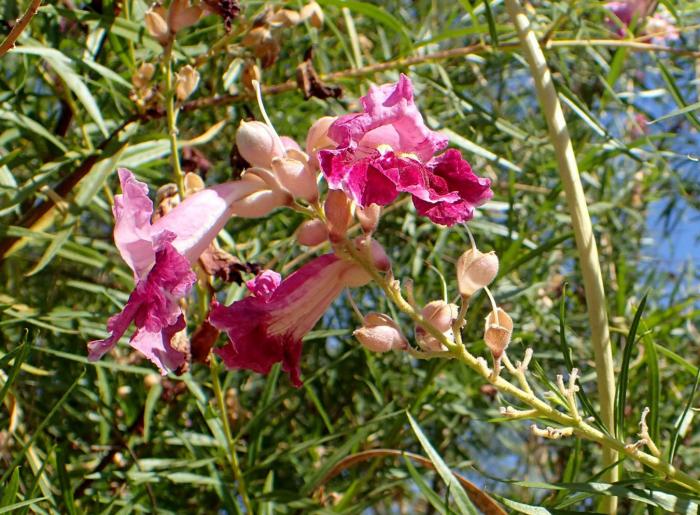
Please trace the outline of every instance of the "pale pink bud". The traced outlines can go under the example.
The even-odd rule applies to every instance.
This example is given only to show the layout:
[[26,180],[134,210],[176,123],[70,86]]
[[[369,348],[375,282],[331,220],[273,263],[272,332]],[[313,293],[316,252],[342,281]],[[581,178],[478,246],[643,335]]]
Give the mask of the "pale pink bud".
[[310,203],[315,202],[318,198],[318,190],[315,177],[304,163],[295,159],[287,158],[273,158],[272,163],[272,169],[283,187],[292,194],[294,198],[302,199]]
[[351,203],[349,198],[340,190],[330,190],[324,205],[324,210],[328,221],[329,239],[333,242],[338,242],[344,239],[351,220]]
[[356,215],[365,233],[370,234],[376,230],[379,220],[381,212],[381,207],[377,204],[371,204],[365,208],[363,208],[358,206],[356,210]]
[[303,20],[309,20],[311,25],[317,28],[321,28],[323,24],[324,20],[324,14],[319,4],[315,1],[311,1],[302,8],[300,12],[301,18]]
[[327,116],[319,119],[311,126],[307,134],[306,143],[306,152],[309,156],[309,163],[315,171],[319,166],[316,155],[318,151],[329,148],[334,148],[338,145],[328,135],[329,126],[338,118],[336,117]]
[[293,138],[286,136],[280,136],[280,139],[282,143],[284,148],[289,152],[291,150],[301,152],[301,149],[299,145]]
[[200,74],[191,65],[186,65],[176,74],[175,85],[175,89],[178,100],[183,101],[187,99],[194,91],[197,87],[200,79]]
[[170,37],[170,31],[166,19],[167,15],[163,7],[155,5],[153,5],[146,11],[144,15],[146,27],[150,35],[159,41],[163,45],[167,43]]
[[458,287],[461,295],[467,297],[471,296],[477,291],[492,282],[498,273],[499,267],[499,260],[494,251],[485,254],[475,249],[470,249],[462,254],[456,263]]
[[[388,257],[383,247],[376,240],[371,240],[370,245],[369,256],[372,261],[372,265],[377,269],[381,271],[386,271],[390,269],[391,265]],[[357,266],[351,268],[346,271],[342,278],[347,287],[358,287],[367,284],[372,278],[370,274],[362,267]],[[363,238],[358,238],[353,242],[358,250],[365,252],[366,250],[367,241]]]
[[310,246],[315,246],[322,243],[328,239],[328,230],[325,224],[320,220],[307,220],[301,224],[297,232],[296,238],[301,245]]
[[241,182],[247,184],[250,188],[249,194],[232,203],[231,208],[232,214],[237,216],[249,218],[257,218],[267,216],[270,212],[279,207],[289,205],[291,199],[287,193],[279,189],[270,189],[269,185],[261,178],[255,174],[247,173],[242,177]]
[[407,348],[408,344],[399,327],[396,322],[387,315],[373,312],[366,315],[363,321],[363,327],[354,331],[353,334],[364,347],[371,351],[380,353]]
[[509,344],[511,339],[513,327],[513,322],[510,316],[499,307],[496,312],[491,311],[486,319],[484,338],[485,342],[495,359],[500,359],[503,353]]
[[183,29],[195,24],[203,14],[203,9],[198,6],[189,6],[189,0],[173,0],[170,6],[168,15],[168,22],[170,30],[174,33],[176,33]]
[[[456,305],[447,303],[441,300],[429,302],[423,309],[422,314],[427,322],[449,338],[453,338],[452,324],[458,315],[458,309]],[[425,349],[431,351],[447,351],[446,347],[436,338],[421,327],[416,327],[416,338],[420,346]]]
[[279,138],[273,130],[267,124],[256,121],[248,122],[242,121],[236,133],[236,145],[241,155],[251,166],[265,168],[269,169],[273,158],[285,156],[285,150]]

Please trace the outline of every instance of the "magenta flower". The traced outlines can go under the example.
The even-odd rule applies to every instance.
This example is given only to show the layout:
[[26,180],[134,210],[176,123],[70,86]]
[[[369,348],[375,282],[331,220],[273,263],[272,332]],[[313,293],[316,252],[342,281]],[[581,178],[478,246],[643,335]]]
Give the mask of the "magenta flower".
[[394,201],[401,191],[411,194],[417,211],[437,223],[450,225],[473,218],[474,208],[492,197],[489,179],[477,177],[458,151],[451,150],[439,155],[434,155],[447,146],[447,138],[427,128],[414,102],[412,85],[409,78],[402,74],[397,83],[370,88],[370,93],[361,99],[364,111],[339,117],[329,128],[328,135],[338,145],[336,149],[319,150],[318,155],[321,169],[332,189],[343,189],[359,206],[366,207],[371,204],[386,205]]
[[122,311],[108,320],[109,338],[88,342],[89,359],[95,361],[114,347],[133,321],[136,327],[129,344],[138,350],[158,367],[163,375],[184,363],[185,356],[169,344],[174,334],[185,328],[185,321],[178,302],[187,295],[197,278],[190,267],[209,245],[230,217],[236,201],[256,192],[257,184],[242,181],[230,182],[203,190],[187,198],[163,217],[152,223],[153,205],[148,196],[148,188],[144,183],[137,181],[131,172],[125,169],[118,169],[123,194],[115,196],[113,211],[115,219],[114,239],[121,256],[134,273],[136,285]]
[[644,26],[641,34],[649,36],[652,43],[661,45],[670,41],[679,39],[679,32],[672,18],[664,6],[657,6],[658,11],[653,14],[655,4],[650,0],[626,0],[606,2],[605,8],[618,18],[619,22],[609,19],[607,21],[609,26],[621,37],[626,36],[627,30],[635,21],[637,26]]
[[[295,386],[301,386],[300,371],[300,361],[303,337],[312,329],[328,308],[346,287],[356,287],[369,283],[370,277],[359,265],[343,260],[332,253],[315,258],[279,283],[280,275],[267,270],[247,284],[252,295],[227,307],[214,303],[210,312],[210,323],[219,330],[226,331],[230,340],[225,346],[215,350],[229,369],[247,369],[266,375],[274,363],[280,362]],[[379,267],[386,269],[389,265],[382,249],[376,260]]]

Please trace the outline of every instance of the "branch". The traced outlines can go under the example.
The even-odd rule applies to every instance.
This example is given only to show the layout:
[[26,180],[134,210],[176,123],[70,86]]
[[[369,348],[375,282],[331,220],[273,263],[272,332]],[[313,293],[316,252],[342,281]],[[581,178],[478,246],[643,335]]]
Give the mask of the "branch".
[[3,42],[0,45],[0,58],[15,46],[16,41],[20,35],[28,25],[36,13],[41,3],[41,0],[32,0],[32,2],[23,16],[19,19]]
[[[523,52],[529,65],[539,99],[549,130],[550,140],[554,149],[573,226],[583,280],[594,354],[598,391],[602,421],[610,433],[614,432],[614,411],[615,381],[604,286],[596,242],[571,140],[563,113],[546,59],[526,14],[517,0],[506,0],[506,8],[517,30]],[[603,447],[603,466],[608,469],[605,476],[608,482],[613,483],[618,480],[619,468],[613,464],[617,461],[617,453],[611,447]],[[605,510],[609,513],[616,513],[617,498],[605,498]]]

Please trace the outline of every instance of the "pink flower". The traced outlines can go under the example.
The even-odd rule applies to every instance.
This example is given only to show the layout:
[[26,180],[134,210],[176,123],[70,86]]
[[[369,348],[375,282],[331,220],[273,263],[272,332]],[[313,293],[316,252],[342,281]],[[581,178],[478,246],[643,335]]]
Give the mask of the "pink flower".
[[[661,45],[670,41],[679,39],[679,32],[672,18],[664,6],[658,6],[658,11],[653,14],[655,4],[650,0],[628,0],[607,2],[605,6],[619,21],[607,20],[608,24],[619,36],[623,37],[627,35],[626,28],[630,27],[634,22],[637,27],[644,25],[642,34],[648,35],[652,43]],[[620,23],[625,26],[620,28]]]
[[[227,307],[214,303],[210,312],[210,322],[214,327],[228,333],[230,343],[214,351],[222,358],[229,369],[247,369],[266,375],[274,363],[280,362],[295,386],[301,386],[300,371],[300,361],[303,337],[311,330],[344,288],[361,286],[370,282],[370,276],[358,265],[340,258],[333,254],[327,254],[314,259],[279,283],[279,274],[268,271],[262,272],[255,280],[247,283],[252,295]],[[381,247],[373,249],[376,265],[385,270],[390,265]]]
[[165,215],[152,224],[153,205],[148,196],[148,188],[144,183],[137,181],[131,172],[125,169],[118,169],[123,194],[115,196],[113,211],[115,218],[114,240],[121,256],[134,273],[136,285],[122,311],[108,320],[109,338],[88,342],[89,359],[95,361],[114,347],[133,321],[137,328],[130,340],[131,346],[138,350],[156,365],[163,375],[184,363],[184,355],[172,347],[170,342],[174,334],[185,328],[185,321],[178,302],[187,295],[197,278],[190,267],[209,245],[230,217],[236,202],[256,192],[257,185],[244,181],[230,182],[200,191],[190,196]]
[[474,175],[469,165],[455,149],[437,156],[435,154],[447,146],[447,138],[426,127],[413,99],[412,83],[403,73],[397,83],[370,88],[369,94],[362,98],[363,112],[341,116],[331,124],[327,135],[338,144],[336,149],[319,150],[318,155],[321,169],[332,189],[342,189],[362,208],[371,204],[386,205],[394,201],[401,191],[411,194],[417,211],[437,223],[448,225],[469,220],[473,217],[474,208],[491,198],[490,180]]

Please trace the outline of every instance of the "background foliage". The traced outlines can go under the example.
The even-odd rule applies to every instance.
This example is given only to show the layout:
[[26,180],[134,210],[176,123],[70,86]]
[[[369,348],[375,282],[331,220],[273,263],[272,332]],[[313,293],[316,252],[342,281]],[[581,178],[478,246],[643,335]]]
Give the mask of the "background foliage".
[[[134,101],[132,78],[143,61],[158,64],[162,48],[145,30],[143,0],[48,3],[40,9],[14,50],[0,59],[0,225],[4,258],[0,266],[0,495],[4,508],[42,512],[241,511],[207,368],[198,364],[183,376],[162,379],[125,346],[99,362],[87,364],[85,341],[104,334],[106,319],[124,303],[133,281],[113,246],[110,202],[117,191],[116,166],[128,166],[155,189],[173,181],[160,90],[145,108]],[[295,87],[276,88],[264,95],[267,109],[277,130],[302,142],[309,125],[319,116],[353,111],[368,84],[395,80],[399,71],[411,74],[418,102],[431,127],[444,130],[479,173],[493,179],[495,197],[470,224],[481,248],[497,250],[502,270],[493,290],[517,323],[510,354],[519,358],[528,345],[535,350],[536,372],[545,382],[574,365],[582,369],[585,392],[595,405],[591,352],[574,243],[554,159],[526,65],[502,2],[325,0],[325,24],[320,30],[307,23],[279,30],[279,60],[262,71],[262,83],[270,87],[291,80],[307,49],[313,48],[313,64],[320,75],[341,72],[328,81],[343,88],[343,98],[305,101]],[[566,112],[599,241],[618,371],[627,393],[618,403],[619,434],[633,441],[643,406],[651,407],[651,433],[664,453],[691,475],[700,469],[700,434],[693,419],[699,362],[697,241],[698,165],[696,54],[682,50],[697,48],[698,2],[664,2],[682,33],[670,52],[609,44],[618,38],[606,23],[602,3],[588,2],[533,2],[528,11],[540,35],[551,40],[546,53]],[[221,373],[228,411],[249,492],[261,513],[324,511],[393,513],[459,510],[439,475],[397,456],[351,464],[330,479],[326,475],[340,459],[363,450],[382,448],[427,454],[405,414],[409,412],[445,463],[497,498],[513,499],[508,509],[593,511],[599,499],[594,487],[600,470],[598,448],[574,439],[543,443],[522,423],[500,420],[504,399],[464,367],[448,361],[418,361],[401,354],[376,355],[363,350],[350,334],[358,323],[343,296],[306,340],[302,368],[305,384],[297,391],[277,369],[266,378],[246,372]],[[259,113],[240,81],[251,51],[238,44],[266,5],[250,0],[228,36],[219,17],[209,16],[177,36],[176,65],[195,64],[203,78],[179,119],[179,140],[209,162],[206,183],[220,182],[241,172],[232,145],[237,123]],[[378,237],[390,254],[397,277],[412,278],[420,302],[455,296],[453,263],[469,243],[463,228],[437,229],[404,203],[383,217]],[[262,220],[231,220],[221,244],[241,259],[288,272],[306,256],[292,235],[301,218],[285,210]],[[630,461],[622,463],[621,511],[639,514],[650,507],[692,512],[694,502]],[[481,296],[470,310],[466,338],[473,352],[483,352],[482,321],[487,309]],[[364,288],[353,295],[361,310],[391,312],[379,290]],[[475,44],[474,52],[407,65],[402,60]],[[0,7],[3,20],[15,20],[29,3],[9,0]],[[244,294],[239,286],[215,283],[231,300]],[[41,205],[54,207],[40,218],[27,217]],[[372,64],[394,62],[382,72],[372,72]],[[635,333],[629,329],[637,312],[642,316]],[[157,70],[153,85],[162,83],[162,70]]]

